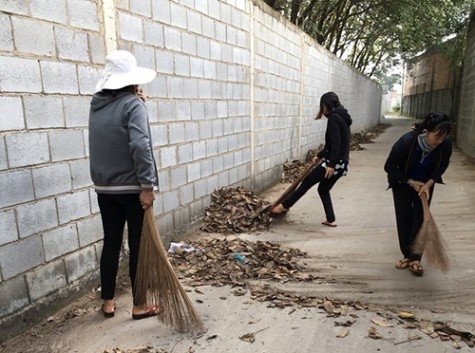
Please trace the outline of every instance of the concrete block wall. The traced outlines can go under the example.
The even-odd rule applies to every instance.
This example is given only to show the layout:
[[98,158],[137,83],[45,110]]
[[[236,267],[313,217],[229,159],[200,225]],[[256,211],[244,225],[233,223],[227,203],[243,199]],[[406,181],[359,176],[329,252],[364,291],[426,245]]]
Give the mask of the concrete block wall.
[[459,109],[459,113],[457,123],[457,144],[464,152],[473,158],[475,158],[475,108],[474,104],[475,90],[475,12],[474,12],[471,19],[467,36],[466,51],[463,70]]
[[47,310],[97,277],[102,235],[101,222],[95,194],[89,177],[87,131],[89,103],[107,52],[114,49],[127,49],[135,54],[139,64],[157,70],[157,78],[145,87],[155,155],[158,163],[161,191],[153,205],[161,232],[167,239],[182,237],[185,229],[202,217],[214,190],[224,186],[241,185],[259,191],[279,180],[283,161],[304,158],[308,149],[317,147],[323,142],[326,120],[315,121],[320,94],[330,90],[337,92],[354,117],[353,132],[376,124],[380,117],[381,90],[376,84],[316,45],[314,41],[258,0],[133,0],[71,0],[47,2],[25,0],[0,2],[0,197],[0,340],[11,332],[15,322],[18,330],[32,322],[33,313],[42,307]]

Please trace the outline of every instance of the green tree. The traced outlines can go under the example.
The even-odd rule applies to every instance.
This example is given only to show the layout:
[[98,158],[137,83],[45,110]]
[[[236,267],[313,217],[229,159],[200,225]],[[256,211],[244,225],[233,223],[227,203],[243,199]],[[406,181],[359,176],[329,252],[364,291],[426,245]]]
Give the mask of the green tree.
[[[442,44],[448,35],[458,35],[465,40],[465,31],[470,12],[474,8],[475,0],[309,0],[266,0],[267,4],[278,11],[293,23],[299,26],[320,44],[337,56],[346,60],[362,72],[373,78],[383,77],[388,68],[425,50]],[[463,46],[455,45],[446,46],[446,51],[454,58],[454,62],[459,61],[463,54]]]

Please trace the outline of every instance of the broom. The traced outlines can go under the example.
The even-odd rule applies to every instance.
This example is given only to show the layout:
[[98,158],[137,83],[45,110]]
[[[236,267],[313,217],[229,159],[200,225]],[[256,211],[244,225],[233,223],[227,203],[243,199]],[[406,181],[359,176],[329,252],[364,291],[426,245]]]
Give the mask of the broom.
[[202,333],[204,330],[203,324],[175,273],[168,259],[167,253],[160,238],[155,218],[153,214],[153,207],[148,207],[145,211],[142,233],[139,252],[139,258],[135,283],[135,288],[136,298],[139,303],[148,303],[160,306],[159,320],[179,332],[185,332]]
[[449,267],[449,261],[446,253],[446,249],[437,226],[430,212],[427,196],[424,192],[421,197],[423,208],[423,222],[420,229],[417,234],[412,247],[413,252],[420,255],[424,254],[425,259],[429,265],[444,272],[448,271]]
[[319,163],[311,163],[297,179],[280,195],[280,197],[271,204],[270,207],[271,210],[280,203],[289,195],[294,191],[305,178],[315,167],[319,165]]

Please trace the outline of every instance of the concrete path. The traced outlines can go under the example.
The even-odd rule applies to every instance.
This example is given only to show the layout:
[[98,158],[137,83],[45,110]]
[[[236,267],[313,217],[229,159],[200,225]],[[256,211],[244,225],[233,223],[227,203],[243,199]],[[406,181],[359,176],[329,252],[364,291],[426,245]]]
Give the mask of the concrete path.
[[[448,246],[452,268],[445,274],[427,268],[423,278],[414,277],[409,271],[396,270],[393,265],[401,256],[398,248],[391,191],[386,191],[387,185],[383,165],[392,145],[411,125],[411,120],[388,118],[386,122],[393,125],[373,143],[365,145],[366,150],[351,152],[350,171],[347,177],[341,179],[332,192],[339,227],[329,228],[319,224],[324,219],[322,207],[315,188],[311,189],[291,210],[284,219],[276,221],[266,233],[238,235],[249,240],[268,240],[306,251],[310,255],[307,264],[320,279],[318,283],[285,285],[285,291],[349,301],[361,301],[369,306],[371,310],[360,310],[354,313],[358,319],[355,324],[348,328],[349,335],[343,339],[335,337],[346,328],[335,326],[335,319],[328,317],[322,308],[275,309],[246,296],[234,296],[230,287],[199,287],[202,294],[193,291],[189,293],[203,319],[208,330],[205,335],[198,337],[177,334],[153,319],[134,321],[130,318],[131,297],[128,289],[118,294],[116,316],[112,319],[105,319],[99,314],[100,303],[97,294],[91,294],[59,312],[47,322],[0,347],[0,352],[16,353],[47,352],[112,353],[117,346],[123,350],[145,348],[141,352],[179,353],[192,352],[320,353],[356,353],[379,352],[392,353],[423,352],[440,353],[453,352],[452,343],[430,338],[416,329],[406,329],[391,319],[392,327],[380,327],[371,321],[379,313],[393,313],[398,310],[412,311],[420,319],[447,322],[459,329],[475,333],[475,283],[473,255],[475,251],[474,235],[475,231],[475,165],[456,149],[445,177],[446,185],[436,187],[432,210],[433,215]],[[271,201],[277,198],[287,185],[278,184],[261,196]],[[368,329],[372,325],[384,338],[377,340],[368,338]],[[243,334],[255,333],[256,342],[250,343],[239,339]],[[463,344],[459,352],[473,352],[472,348]],[[200,232],[193,237],[211,236]],[[415,335],[421,339],[412,341]]]

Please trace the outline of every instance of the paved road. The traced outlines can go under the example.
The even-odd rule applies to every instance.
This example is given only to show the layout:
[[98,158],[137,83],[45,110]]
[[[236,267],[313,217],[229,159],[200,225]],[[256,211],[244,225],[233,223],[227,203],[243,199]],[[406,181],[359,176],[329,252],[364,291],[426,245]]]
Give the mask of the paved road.
[[[338,225],[337,229],[320,225],[323,218],[322,208],[315,189],[311,189],[291,210],[285,218],[274,223],[268,232],[239,235],[250,240],[269,240],[306,251],[310,256],[306,264],[321,278],[321,283],[285,285],[286,291],[367,303],[371,309],[354,312],[358,319],[348,330],[349,334],[346,338],[336,338],[345,328],[335,326],[335,318],[329,318],[322,308],[275,309],[246,296],[234,296],[230,287],[200,287],[201,294],[193,291],[189,293],[204,321],[209,332],[198,338],[174,333],[154,319],[132,321],[130,315],[130,293],[118,294],[116,314],[113,319],[105,319],[99,314],[100,302],[95,294],[91,294],[59,312],[47,322],[1,347],[0,352],[17,353],[41,352],[56,353],[68,352],[91,353],[113,352],[115,346],[124,350],[151,347],[140,352],[181,353],[241,352],[270,353],[360,353],[375,352],[394,353],[421,352],[442,353],[455,351],[451,343],[431,338],[415,329],[404,328],[394,320],[390,320],[394,327],[381,327],[372,322],[378,312],[389,314],[400,309],[413,312],[421,319],[449,322],[452,327],[475,332],[475,280],[473,263],[475,220],[475,165],[458,151],[454,153],[449,169],[445,176],[446,185],[437,187],[432,208],[432,213],[448,245],[452,266],[450,271],[444,274],[427,268],[423,278],[414,277],[409,271],[395,270],[394,263],[400,258],[396,233],[391,192],[386,190],[386,176],[382,168],[390,147],[401,134],[410,129],[411,121],[404,119],[387,119],[392,126],[373,143],[365,145],[366,150],[351,153],[350,173],[336,185],[333,193]],[[272,201],[285,189],[286,185],[277,185],[261,196]],[[377,340],[368,338],[368,329],[371,325],[376,328],[384,338]],[[241,341],[239,336],[255,332],[256,341],[252,343]],[[463,344],[459,352],[474,351]],[[420,336],[420,340],[407,340],[416,335]],[[210,235],[196,234],[197,237]]]

